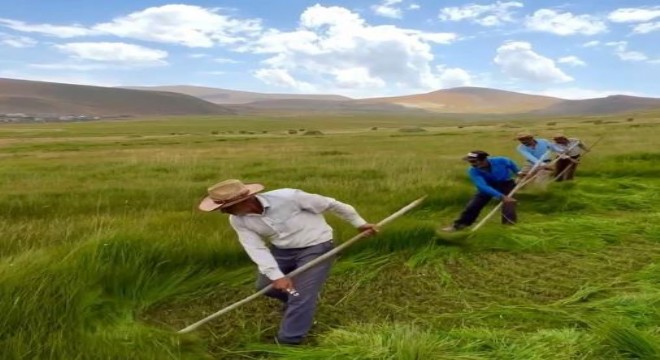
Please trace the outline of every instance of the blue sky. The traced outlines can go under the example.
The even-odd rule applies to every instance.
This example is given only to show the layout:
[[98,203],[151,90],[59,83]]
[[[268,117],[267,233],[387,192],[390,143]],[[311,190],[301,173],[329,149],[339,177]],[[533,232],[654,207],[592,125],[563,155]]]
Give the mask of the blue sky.
[[660,97],[660,5],[657,0],[535,1],[478,1],[380,0],[337,1],[273,0],[189,1],[182,2],[117,0],[94,3],[88,0],[0,0],[0,77],[4,77],[110,86],[187,84],[260,92],[297,93],[330,93],[358,97],[371,97],[418,93],[459,86],[480,86],[570,98],[587,98],[618,94]]

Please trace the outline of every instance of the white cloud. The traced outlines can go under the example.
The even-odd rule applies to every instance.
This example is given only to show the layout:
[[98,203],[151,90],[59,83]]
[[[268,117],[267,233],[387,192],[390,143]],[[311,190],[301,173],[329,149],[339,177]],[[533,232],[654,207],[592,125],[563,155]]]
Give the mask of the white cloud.
[[408,6],[408,10],[418,10],[422,7],[419,4],[413,3]]
[[81,71],[100,70],[109,68],[108,64],[92,63],[63,62],[61,63],[41,63],[29,64],[28,66],[32,68],[38,69],[49,70],[62,70]]
[[31,47],[35,46],[38,42],[30,37],[23,36],[19,36],[6,33],[0,33],[0,45],[2,45],[17,48],[24,48]]
[[93,28],[98,31],[122,37],[166,43],[177,44],[189,47],[211,47],[215,44],[239,44],[260,33],[262,29],[260,20],[254,19],[236,19],[220,13],[218,9],[209,9],[198,6],[179,4],[171,4],[158,7],[152,7],[117,18],[107,23],[97,24]]
[[100,35],[111,35],[134,39],[174,44],[190,47],[211,47],[217,44],[229,45],[242,43],[253,37],[257,36],[262,30],[260,19],[237,19],[221,13],[219,9],[210,9],[198,6],[181,4],[170,4],[157,7],[152,7],[117,18],[109,22],[97,24],[88,28],[78,24],[70,25],[30,24],[20,21],[0,18],[0,25],[19,31],[44,34],[57,37],[66,38]]
[[660,30],[660,22],[650,22],[648,23],[644,23],[634,26],[633,31],[633,32],[641,34],[644,34]]
[[224,64],[232,64],[239,63],[239,61],[233,59],[225,58],[214,58],[213,61],[217,63]]
[[386,86],[386,82],[379,78],[371,76],[368,69],[364,67],[354,67],[356,68],[336,69],[335,72],[335,86],[342,88],[346,88],[350,89],[355,88],[382,88]]
[[379,4],[372,6],[372,10],[373,10],[375,14],[385,17],[394,18],[402,18],[402,8],[395,6],[399,4],[404,0],[381,0],[383,1]]
[[187,55],[189,58],[198,59],[205,58],[209,57],[209,55],[204,53],[192,53]]
[[627,42],[625,41],[617,41],[615,42],[608,42],[604,44],[605,46],[612,47],[616,49],[616,51],[625,51],[627,48]]
[[524,42],[513,41],[505,43],[498,48],[494,61],[501,69],[503,73],[514,78],[533,82],[544,83],[555,83],[568,82],[574,80],[570,76],[566,75],[561,69],[557,68],[553,60],[542,56],[533,51],[530,43]]
[[585,47],[594,47],[599,45],[600,43],[600,41],[594,40],[595,41],[590,41],[583,44],[582,46]]
[[[297,89],[311,82],[318,84],[318,89],[325,91],[336,89],[346,90],[350,86],[356,91],[369,89],[387,84],[387,91],[425,90],[436,89],[442,84],[441,75],[433,67],[434,56],[432,50],[433,44],[445,44],[456,40],[457,36],[452,33],[430,33],[388,25],[371,26],[357,14],[345,8],[316,5],[305,10],[301,15],[298,30],[287,32],[269,30],[256,42],[242,48],[241,51],[272,55],[263,62],[264,67],[257,72],[256,76],[263,81],[291,87]],[[349,75],[355,76],[354,80],[349,80]]]
[[639,61],[644,61],[649,59],[648,56],[643,53],[636,51],[627,51],[623,52],[618,52],[617,55],[621,60],[626,61],[636,62]]
[[525,22],[526,27],[531,30],[551,33],[563,36],[580,34],[581,35],[593,35],[607,31],[607,26],[603,21],[596,17],[589,15],[575,15],[569,12],[562,13],[549,9],[541,9],[536,11],[533,15],[527,17]]
[[285,87],[297,89],[302,91],[306,91],[315,92],[315,87],[308,83],[299,81],[295,79],[289,74],[287,70],[283,69],[259,69],[254,72],[254,76],[267,84],[276,86],[281,87]]
[[497,1],[496,3],[489,5],[470,4],[459,7],[447,7],[440,10],[439,18],[444,21],[460,21],[467,20],[485,26],[496,26],[501,25],[507,22],[513,22],[513,13],[515,9],[523,7],[523,3],[514,1],[507,2]]
[[169,55],[166,51],[144,47],[137,45],[118,42],[81,42],[77,43],[55,44],[55,48],[70,55],[74,60],[89,60],[98,62],[113,63],[139,66],[148,65],[162,65],[167,63],[163,60]]
[[[628,43],[625,41],[618,41],[616,42],[611,42],[605,43],[606,46],[614,48],[615,55],[620,59],[624,61],[635,62],[647,61],[649,58],[647,55],[638,51],[632,51],[628,50]],[[649,61],[653,63],[653,60]]]
[[612,12],[608,15],[608,19],[613,22],[620,23],[648,22],[656,18],[660,18],[660,6],[654,6],[656,7],[632,8],[621,8],[616,10]]
[[576,56],[570,55],[572,56],[567,56],[559,58],[556,62],[561,63],[573,66],[586,66],[586,64],[583,60]]
[[448,88],[472,85],[473,80],[471,75],[465,70],[460,68],[449,68],[443,65],[440,65],[436,67],[439,74],[440,88]]
[[28,24],[22,21],[0,18],[0,25],[14,30],[22,32],[35,33],[57,37],[63,38],[67,38],[83,36],[93,35],[97,32],[76,24],[68,26],[63,26],[47,24]]

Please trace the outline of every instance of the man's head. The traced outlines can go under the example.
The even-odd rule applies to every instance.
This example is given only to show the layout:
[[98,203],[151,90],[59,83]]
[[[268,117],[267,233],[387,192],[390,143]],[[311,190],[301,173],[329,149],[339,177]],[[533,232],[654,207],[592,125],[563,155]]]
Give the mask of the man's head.
[[488,161],[487,159],[489,155],[487,152],[480,150],[475,150],[468,153],[463,159],[469,163],[472,167],[479,168],[483,168],[488,166]]
[[216,184],[208,188],[208,195],[203,199],[199,205],[200,210],[208,212],[218,210],[235,215],[243,215],[249,212],[248,210],[253,208],[254,195],[264,189],[264,186],[260,184],[244,184],[240,181],[235,179],[229,179]]
[[526,146],[530,146],[534,144],[535,142],[533,134],[529,132],[521,132],[517,134],[516,139],[522,144]]
[[564,135],[560,133],[559,134],[555,134],[553,137],[554,142],[558,143],[559,144],[568,144],[569,141],[567,137]]

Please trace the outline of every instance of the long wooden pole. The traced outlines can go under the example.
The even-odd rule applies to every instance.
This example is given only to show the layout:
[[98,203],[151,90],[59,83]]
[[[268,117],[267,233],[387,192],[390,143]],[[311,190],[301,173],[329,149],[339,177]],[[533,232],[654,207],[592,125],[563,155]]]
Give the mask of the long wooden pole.
[[[177,332],[180,333],[187,333],[196,329],[200,326],[240,306],[253,300],[266,293],[272,289],[272,284],[269,285],[249,296],[220,310],[213,314]],[[332,250],[324,254],[304,265],[287,274],[286,277],[292,277],[299,274],[320,263],[330,258],[357,241],[368,235],[369,231],[364,231],[343,243]],[[420,204],[427,196],[423,196],[382,220],[376,226],[381,227],[389,223]]]

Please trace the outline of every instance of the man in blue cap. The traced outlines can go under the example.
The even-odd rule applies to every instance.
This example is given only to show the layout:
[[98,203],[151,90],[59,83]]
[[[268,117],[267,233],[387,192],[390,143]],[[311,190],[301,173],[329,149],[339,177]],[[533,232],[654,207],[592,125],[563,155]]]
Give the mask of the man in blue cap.
[[470,178],[479,191],[474,195],[458,219],[454,221],[453,225],[444,228],[443,231],[450,232],[457,231],[467,227],[474,223],[481,211],[490,200],[493,197],[503,202],[502,211],[502,224],[513,224],[517,221],[517,217],[515,209],[516,199],[508,195],[516,186],[512,176],[519,173],[519,168],[511,159],[504,157],[493,157],[489,158],[489,154],[484,151],[476,150],[467,154],[463,159],[471,164],[471,166],[468,171]]

